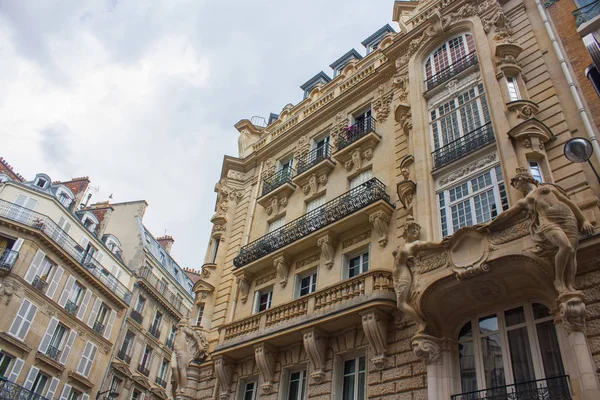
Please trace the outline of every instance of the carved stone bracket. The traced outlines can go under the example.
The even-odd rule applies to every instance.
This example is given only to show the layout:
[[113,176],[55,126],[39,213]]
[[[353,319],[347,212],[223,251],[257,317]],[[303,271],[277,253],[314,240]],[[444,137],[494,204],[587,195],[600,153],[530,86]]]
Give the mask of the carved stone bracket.
[[368,161],[372,160],[373,154],[373,147],[368,147],[364,149],[357,148],[353,150],[350,156],[351,158],[347,160],[344,164],[345,169],[349,172],[355,169],[359,170],[362,166],[363,160]]
[[314,173],[305,180],[303,184],[300,184],[303,192],[306,196],[312,196],[316,194],[319,190],[326,186],[328,180],[328,176],[331,170],[328,170],[320,174]]
[[373,352],[373,356],[371,360],[377,369],[381,370],[385,368],[387,364],[387,322],[382,313],[375,310],[368,311],[370,312],[361,313],[363,330],[366,337]]
[[240,299],[244,305],[245,304],[248,298],[249,291],[252,278],[252,276],[248,273],[242,273],[238,275],[237,274],[236,279],[241,296]]
[[392,102],[393,96],[393,91],[386,93],[386,86],[383,84],[378,87],[377,92],[377,96],[372,104],[372,108],[374,112],[376,120],[379,122],[384,122],[390,114],[390,107]]
[[275,362],[274,351],[272,347],[268,346],[264,343],[254,346],[255,354],[255,361],[260,373],[260,377],[262,382],[261,387],[263,394],[267,395],[271,393],[273,389],[273,380],[275,368]]
[[428,364],[437,362],[440,358],[441,350],[441,344],[442,340],[438,338],[429,335],[423,334],[416,334],[411,340],[412,347],[414,352],[416,356],[424,360]]
[[557,301],[559,309],[560,317],[564,324],[566,330],[569,334],[576,331],[581,332],[585,332],[585,327],[586,307],[584,301],[584,296],[582,292],[576,291],[578,292],[570,292],[561,294],[558,298]]
[[322,236],[317,238],[317,246],[320,248],[322,257],[325,261],[324,265],[329,269],[331,269],[333,265],[334,261],[335,249],[335,239],[333,235],[327,232],[326,234]]
[[214,360],[215,372],[217,379],[217,383],[219,387],[219,400],[228,400],[230,395],[231,379],[232,376],[231,371],[231,364],[225,357],[221,356],[217,356]]
[[326,344],[327,338],[317,330],[313,328],[303,332],[303,342],[305,351],[312,365],[312,371],[310,375],[313,382],[317,384],[322,383],[325,377]]
[[[551,140],[554,136],[551,130],[542,122],[533,116],[537,112],[537,108],[530,107],[526,114],[531,116],[524,121],[518,124],[508,131],[508,135],[529,152],[545,152],[545,143]],[[524,111],[523,106],[519,110]]]
[[288,257],[283,253],[280,254],[273,259],[273,264],[279,276],[280,280],[280,284],[283,289],[287,285],[290,266],[290,261]]
[[288,204],[288,200],[287,196],[280,196],[282,197],[273,196],[266,205],[265,210],[268,216],[269,215],[275,215],[279,214],[280,210],[285,208]]
[[397,184],[397,191],[400,201],[407,210],[411,207],[413,197],[416,190],[416,183],[410,179],[410,167],[414,162],[414,158],[412,155],[408,155],[401,161],[400,166],[400,172],[404,179]]
[[382,247],[386,246],[388,242],[388,230],[390,219],[390,214],[383,211],[378,211],[369,215],[369,220],[372,224],[376,232],[379,237],[378,242]]

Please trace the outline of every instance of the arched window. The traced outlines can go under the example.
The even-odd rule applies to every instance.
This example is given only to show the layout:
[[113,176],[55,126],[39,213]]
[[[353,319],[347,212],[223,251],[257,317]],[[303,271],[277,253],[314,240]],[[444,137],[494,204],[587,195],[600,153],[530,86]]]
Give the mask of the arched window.
[[73,193],[67,188],[63,186],[61,186],[57,189],[56,193],[56,197],[66,208],[70,208],[73,202],[75,197]]
[[[472,319],[463,326],[458,336],[459,363],[462,393],[467,393],[480,390],[487,390],[485,399],[506,393],[535,390],[541,385],[529,382],[541,379],[547,379],[547,386],[555,386],[562,390],[562,386],[554,381],[563,382],[560,377],[565,374],[555,326],[549,308],[539,303],[528,303],[511,309],[501,310],[479,318]],[[473,398],[481,398],[474,395]]]
[[81,219],[82,222],[85,228],[89,230],[90,232],[94,232],[96,227],[97,226],[99,222],[97,218],[92,214],[88,212],[84,213]]
[[434,77],[443,75],[446,80],[452,75],[450,72],[456,73],[470,65],[469,61],[475,56],[475,45],[471,34],[466,33],[458,36],[446,42],[428,56],[424,66],[426,78],[426,89],[429,90],[441,83],[440,79],[434,79]]

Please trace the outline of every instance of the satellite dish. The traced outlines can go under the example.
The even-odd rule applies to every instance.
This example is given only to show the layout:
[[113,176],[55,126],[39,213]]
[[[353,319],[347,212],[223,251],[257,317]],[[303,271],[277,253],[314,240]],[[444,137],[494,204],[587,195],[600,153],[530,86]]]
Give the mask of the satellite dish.
[[591,142],[584,138],[573,138],[566,143],[564,147],[564,153],[566,158],[575,163],[583,163],[589,160],[593,152],[593,148]]

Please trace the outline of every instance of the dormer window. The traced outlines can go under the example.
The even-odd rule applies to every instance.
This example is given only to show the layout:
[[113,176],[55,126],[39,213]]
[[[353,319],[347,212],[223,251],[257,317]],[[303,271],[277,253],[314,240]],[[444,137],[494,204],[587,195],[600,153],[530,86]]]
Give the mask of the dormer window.
[[105,244],[108,249],[114,254],[118,254],[117,253],[120,249],[121,244],[120,243],[117,238],[112,235],[108,235],[105,239]]
[[50,178],[46,175],[42,174],[38,174],[34,180],[34,185],[42,189],[43,189],[47,188],[50,183]]
[[361,43],[366,49],[366,53],[369,54],[374,51],[378,49],[380,44],[386,35],[390,33],[395,33],[394,29],[388,24],[387,24],[381,28],[374,33],[362,42]]
[[301,86],[301,88],[304,92],[304,98],[307,98],[312,90],[319,84],[325,85],[331,81],[330,77],[322,71],[321,71]]
[[72,192],[70,190],[63,186],[62,186],[57,189],[56,196],[60,203],[67,208],[70,208],[74,201],[74,196]]
[[9,178],[8,176],[4,174],[0,174],[0,183],[6,182],[10,179]]
[[354,49],[352,49],[349,51],[331,64],[330,63],[330,67],[334,72],[334,77],[336,77],[341,74],[341,73],[348,63],[354,60],[358,61],[362,59],[362,56]]
[[91,232],[94,232],[99,222],[95,216],[92,215],[94,214],[89,213],[85,213],[81,219],[82,223],[87,230]]

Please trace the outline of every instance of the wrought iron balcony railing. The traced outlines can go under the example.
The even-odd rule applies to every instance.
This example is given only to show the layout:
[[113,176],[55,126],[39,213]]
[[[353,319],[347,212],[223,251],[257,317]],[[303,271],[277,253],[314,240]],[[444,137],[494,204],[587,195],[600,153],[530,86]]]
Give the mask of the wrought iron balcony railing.
[[425,90],[428,91],[438,86],[473,65],[477,64],[478,60],[477,55],[475,51],[474,51],[459,59],[455,62],[439,71],[434,75],[425,80]]
[[51,345],[49,345],[47,350],[45,354],[49,357],[56,361],[59,361],[60,353],[61,355],[61,350],[58,348]]
[[576,26],[578,27],[582,24],[591,20],[600,14],[600,0],[598,0],[586,5],[572,12],[572,13],[576,20]]
[[39,291],[43,293],[45,293],[48,284],[44,278],[43,280],[40,276],[36,276],[33,281],[32,284],[33,287]]
[[127,304],[130,304],[132,293],[93,257],[86,253],[86,249],[84,249],[49,217],[31,210],[0,199],[0,217],[6,218],[31,227],[44,233],[74,258],[93,275],[107,286],[110,290],[113,293]]
[[[184,315],[187,315],[188,310],[183,303],[182,297],[177,295],[174,291],[170,290],[167,285],[165,285],[164,281],[154,274],[149,266],[142,266],[139,271],[139,277],[143,279],[148,285],[152,287],[173,307],[180,313]],[[133,318],[133,311],[132,316]]]
[[76,315],[78,310],[78,305],[69,300],[68,299],[65,305],[65,310],[71,314],[74,315]]
[[316,148],[304,156],[298,159],[297,168],[297,173],[298,175],[308,170],[322,161],[330,158],[332,153],[332,149],[331,145],[327,144]]
[[128,364],[131,362],[131,356],[127,354],[126,350],[122,349],[117,353],[117,357],[123,361]]
[[45,397],[32,391],[26,389],[8,380],[4,377],[0,376],[0,399],[15,400],[50,400]]
[[20,252],[16,251],[2,247],[0,247],[0,269],[6,270],[10,271],[14,265],[18,257],[19,253]]
[[147,366],[140,364],[137,369],[139,372],[146,376],[150,375],[149,374],[149,370]]
[[98,333],[98,334],[103,335],[105,329],[105,325],[98,321],[95,321],[94,325],[93,326],[93,330]]
[[160,336],[160,326],[151,326],[149,329],[149,333],[151,333],[154,337],[158,339]]
[[390,198],[386,191],[386,186],[376,178],[372,179],[296,219],[276,230],[241,248],[239,255],[234,260],[235,267],[239,268],[271,253],[351,214],[379,200],[390,202]]
[[434,161],[434,168],[439,168],[455,161],[495,141],[495,138],[491,122],[489,122],[442,147],[436,150],[432,153]]
[[349,145],[354,142],[365,136],[371,132],[375,132],[376,126],[376,120],[372,117],[368,117],[359,121],[353,125],[346,128],[344,132],[339,135],[338,142],[338,150],[341,150]]
[[471,392],[459,394],[451,396],[451,400],[539,400],[543,399],[554,400],[568,400],[572,399],[569,385],[569,376],[561,376],[504,386]]
[[132,310],[130,316],[131,314],[131,318],[139,324],[142,325],[143,319],[143,317],[141,313],[136,310]]
[[173,338],[169,338],[166,342],[166,347],[170,349],[171,350],[173,350],[174,346],[174,343]]
[[263,180],[262,196],[263,196],[271,192],[286,183],[291,183],[293,177],[295,172],[293,168],[289,167],[280,170],[268,177]]
[[155,382],[160,386],[164,388],[166,388],[166,381],[163,379],[157,376]]

